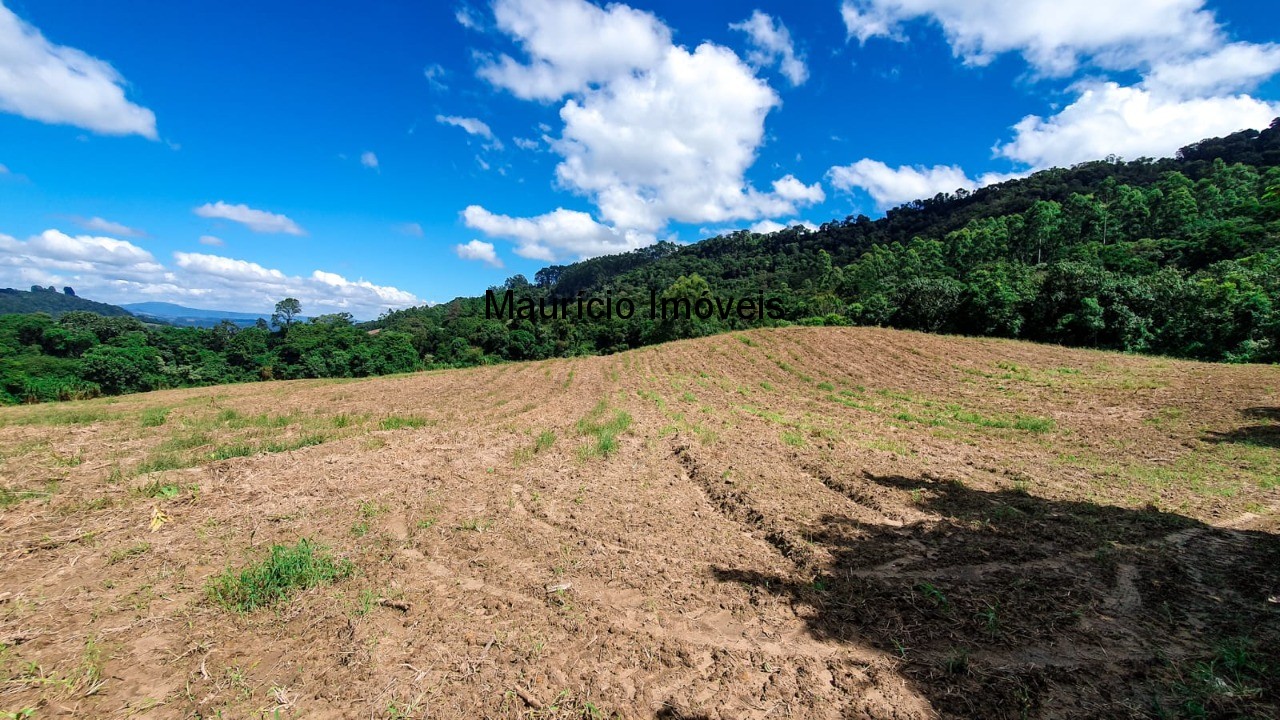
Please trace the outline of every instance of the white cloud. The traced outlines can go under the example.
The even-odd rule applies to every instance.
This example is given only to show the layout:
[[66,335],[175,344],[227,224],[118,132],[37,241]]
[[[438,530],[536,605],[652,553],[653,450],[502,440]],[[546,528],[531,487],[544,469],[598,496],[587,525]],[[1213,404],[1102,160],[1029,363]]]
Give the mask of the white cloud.
[[843,190],[862,188],[872,197],[878,208],[885,209],[916,199],[931,198],[941,192],[949,193],[958,189],[975,187],[978,183],[969,179],[960,167],[939,165],[934,167],[912,166],[890,167],[882,162],[865,158],[851,165],[832,167],[828,174],[833,186]]
[[582,0],[495,0],[494,9],[498,30],[514,38],[531,59],[528,65],[504,55],[481,66],[478,74],[496,86],[504,88],[521,98],[552,101],[590,85],[605,82],[639,69],[650,67],[661,60],[671,43],[671,31],[653,14],[619,4],[612,4],[603,9]]
[[463,216],[466,226],[479,230],[489,236],[514,240],[517,244],[516,253],[527,258],[553,262],[564,257],[588,257],[629,251],[653,243],[655,236],[633,231],[622,231],[596,222],[588,213],[558,208],[552,212],[531,218],[517,218],[494,214],[474,204],[464,209]]
[[439,64],[432,64],[425,67],[423,73],[430,87],[434,90],[439,92],[448,91],[448,86],[443,80],[449,75],[445,68]]
[[503,267],[503,262],[498,258],[494,244],[473,239],[469,243],[456,245],[455,252],[461,259],[481,261],[498,268]]
[[645,73],[624,76],[567,102],[560,112],[565,128],[553,147],[564,158],[555,171],[563,185],[593,199],[604,222],[654,233],[672,219],[684,222],[717,222],[793,212],[795,204],[789,199],[757,191],[745,182],[744,173],[754,162],[763,137],[765,116],[778,102],[778,96],[729,50],[705,43],[692,52],[672,46],[663,61]]
[[481,28],[481,22],[472,8],[465,4],[461,4],[455,11],[455,19],[459,24],[468,29],[476,30]]
[[[559,113],[563,126],[559,137],[543,137],[552,151],[562,156],[555,175],[561,187],[585,197],[596,206],[597,214],[573,213],[575,230],[567,240],[518,239],[520,254],[549,260],[565,256],[583,257],[627,250],[650,241],[670,222],[721,223],[787,215],[824,197],[820,185],[807,186],[788,174],[774,183],[772,192],[757,191],[744,177],[764,139],[764,119],[780,101],[773,89],[730,49],[706,42],[691,50],[671,44],[671,31],[652,14],[614,3],[603,9],[582,0],[497,0],[494,7],[499,29],[512,36],[529,57],[524,63],[505,56],[480,68],[479,75],[520,97],[549,101],[567,97]],[[570,217],[560,210],[523,221],[536,229]]]
[[308,276],[295,276],[248,261],[209,254],[175,252],[175,264],[181,271],[180,276],[193,290],[193,294],[229,307],[228,302],[240,307],[269,308],[282,297],[297,297],[308,314],[316,315],[337,312],[350,312],[358,318],[372,318],[386,310],[421,304],[421,300],[411,293],[393,287],[377,285],[363,279],[352,281],[338,274],[316,269]]
[[375,169],[379,169],[379,162],[376,154],[370,151],[366,151],[361,154],[360,161],[365,168]]
[[876,36],[905,41],[903,23],[918,19],[932,20],[940,25],[955,54],[971,65],[984,65],[1003,52],[1018,52],[1043,75],[1064,76],[1073,73],[1084,60],[1108,69],[1139,69],[1172,57],[1211,50],[1221,43],[1221,31],[1212,13],[1203,8],[1204,0],[1130,0],[1121,4],[1110,0],[1021,0],[1012,3],[1007,0],[844,0],[840,11],[850,37],[864,42]]
[[224,241],[220,238],[210,235],[203,235],[199,237],[199,243],[207,246],[220,247],[224,246]]
[[754,233],[761,234],[770,234],[781,230],[786,229],[787,225],[766,219],[757,222],[750,226],[749,230]]
[[396,230],[402,234],[413,237],[421,238],[425,236],[424,230],[420,224],[415,222],[410,222],[408,223],[403,223],[396,226]]
[[107,135],[139,135],[152,139],[157,139],[155,115],[152,111],[126,100],[124,90],[125,81],[112,66],[77,49],[51,43],[35,28],[22,20],[12,11],[0,4],[0,110],[46,123],[71,125]]
[[808,78],[808,70],[803,56],[797,54],[790,32],[782,22],[759,10],[755,10],[750,18],[740,23],[731,24],[729,28],[747,33],[753,47],[747,58],[759,68],[777,64],[780,70],[793,86],[802,85]]
[[80,218],[72,218],[76,223],[87,230],[125,237],[141,237],[146,234],[140,230],[96,216],[88,219]]
[[249,261],[199,253],[174,253],[172,267],[163,266],[146,250],[127,241],[98,236],[70,236],[54,229],[22,241],[0,233],[0,286],[24,287],[33,284],[75,287],[80,296],[113,303],[165,300],[198,307],[229,310],[266,311],[283,297],[297,297],[309,315],[347,311],[359,318],[374,318],[384,310],[422,304],[414,294],[392,287],[380,286],[362,279],[352,280],[319,269],[306,276],[293,276]]
[[512,139],[517,148],[525,150],[537,150],[540,146],[537,140],[520,137],[516,137]]
[[503,150],[503,145],[486,123],[476,118],[454,116],[436,115],[436,122],[460,128],[469,134],[489,140],[488,149]]
[[194,209],[194,213],[202,218],[223,219],[243,224],[255,232],[264,233],[281,233],[301,236],[307,233],[287,216],[251,208],[243,204],[232,205],[219,200],[217,203],[207,203]]
[[0,164],[0,175],[10,174],[10,170],[4,164]]
[[1160,95],[1139,87],[1123,87],[1111,81],[1083,86],[1074,102],[1052,117],[1028,116],[1014,126],[1015,138],[997,147],[998,154],[1036,168],[1072,164],[1113,154],[1129,158],[1169,156],[1182,146],[1200,139],[1228,134],[1245,128],[1265,128],[1280,112],[1280,103],[1270,103],[1244,95],[1181,100]]
[[0,236],[0,246],[12,260],[38,258],[48,261],[50,267],[61,270],[77,270],[96,265],[134,273],[151,273],[162,269],[148,251],[127,241],[108,237],[83,235],[71,236],[57,230],[50,229],[23,242],[8,236]]
[[825,194],[819,182],[806,186],[792,175],[787,175],[782,178],[773,182],[774,191],[777,196],[786,200],[804,204],[812,204],[822,202],[825,198]]
[[1156,63],[1143,82],[1144,87],[1157,92],[1180,96],[1210,95],[1250,89],[1280,71],[1280,45],[1272,44],[1262,45],[1239,42],[1228,44],[1209,54],[1193,58]]
[[[994,152],[1034,170],[1098,159],[1112,154],[1130,158],[1168,156],[1187,143],[1244,129],[1265,127],[1280,111],[1280,105],[1241,94],[1280,72],[1280,45],[1232,42],[1204,0],[1131,0],[1123,4],[1105,0],[1024,0],[1015,3],[1002,0],[844,0],[840,9],[850,37],[864,42],[876,36],[906,42],[905,22],[924,19],[939,25],[956,55],[971,65],[985,65],[1002,53],[1017,52],[1042,76],[1068,77],[1084,68],[1104,74],[1069,86],[1075,98],[1051,116],[1028,115],[1012,127],[1013,139],[995,145]],[[832,181],[840,188],[866,188],[881,208],[962,186],[985,185],[1024,175],[989,173],[969,182],[960,167],[891,168],[870,159],[844,168],[831,168]],[[1128,86],[1105,79],[1106,71],[1138,71],[1142,81]]]

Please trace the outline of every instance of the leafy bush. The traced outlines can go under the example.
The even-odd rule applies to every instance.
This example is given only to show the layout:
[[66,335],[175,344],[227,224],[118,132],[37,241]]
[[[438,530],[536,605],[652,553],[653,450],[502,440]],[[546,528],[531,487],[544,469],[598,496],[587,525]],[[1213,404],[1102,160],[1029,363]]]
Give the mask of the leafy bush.
[[348,560],[333,558],[322,546],[318,546],[303,538],[295,546],[273,545],[267,558],[237,572],[229,569],[210,580],[207,591],[212,601],[228,610],[243,613],[270,606],[287,599],[297,592],[344,579],[352,574],[354,567]]

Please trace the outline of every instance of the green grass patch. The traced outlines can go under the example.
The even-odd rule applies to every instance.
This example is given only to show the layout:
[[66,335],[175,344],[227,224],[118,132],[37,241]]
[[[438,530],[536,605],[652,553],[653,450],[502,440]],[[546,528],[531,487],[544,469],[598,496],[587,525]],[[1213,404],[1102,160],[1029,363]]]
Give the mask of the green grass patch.
[[544,430],[536,437],[533,449],[535,454],[540,453],[550,448],[554,445],[556,438],[555,432],[551,430]]
[[47,410],[11,419],[5,424],[26,425],[82,425],[95,423],[113,419],[105,410],[85,409],[73,410],[59,409],[57,410]]
[[806,443],[804,436],[801,433],[793,431],[782,431],[781,436],[784,443],[790,446],[797,447],[803,447]]
[[426,426],[428,422],[426,419],[414,416],[389,416],[381,420],[378,427],[383,430],[414,429]]
[[263,607],[268,607],[287,599],[300,591],[335,582],[350,576],[354,570],[353,563],[344,559],[335,559],[325,548],[303,538],[295,546],[273,545],[268,557],[237,572],[229,569],[212,579],[207,586],[208,596],[213,602],[227,610],[244,613]]
[[165,424],[167,418],[171,411],[169,408],[153,408],[147,410],[142,413],[140,420],[142,427],[157,427]]
[[187,468],[197,464],[178,456],[166,453],[161,453],[150,457],[133,468],[133,475],[139,475]]
[[1013,424],[1014,429],[1031,432],[1047,432],[1053,430],[1056,425],[1052,419],[1035,417],[1018,417]]
[[24,490],[17,490],[5,487],[0,487],[0,508],[6,508],[24,501],[32,499],[47,499],[53,495],[57,489],[57,483],[52,481],[46,484],[46,491]]
[[580,454],[584,459],[596,456],[606,457],[618,448],[617,436],[626,430],[632,422],[631,416],[624,411],[620,410],[610,414],[607,402],[602,399],[589,413],[577,422],[576,429],[579,435],[589,437],[590,441],[580,449]]
[[246,457],[256,454],[256,448],[249,444],[240,442],[219,446],[209,453],[208,458],[213,461],[217,461],[240,457]]

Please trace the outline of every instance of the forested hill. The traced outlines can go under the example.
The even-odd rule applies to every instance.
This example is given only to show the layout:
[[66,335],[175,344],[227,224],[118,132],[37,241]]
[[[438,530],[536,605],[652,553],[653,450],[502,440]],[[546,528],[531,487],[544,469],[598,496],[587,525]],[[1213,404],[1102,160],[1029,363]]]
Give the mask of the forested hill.
[[[1280,120],[1261,132],[1249,131],[1188,146],[1172,159],[1123,162],[1111,159],[1043,172],[969,193],[960,191],[896,208],[877,221],[862,216],[825,224],[815,232],[798,227],[767,235],[739,232],[686,246],[663,243],[629,253],[543,269],[532,280],[513,276],[498,290],[526,303],[578,296],[630,298],[639,306],[631,318],[486,319],[483,296],[394,312],[360,326],[344,313],[304,319],[297,299],[283,299],[269,325],[181,328],[145,324],[120,308],[82,300],[65,291],[0,291],[0,403],[29,402],[272,378],[351,377],[514,360],[613,352],[657,342],[767,324],[862,324],[1011,338],[1212,360],[1263,362],[1280,361]],[[693,305],[750,299],[770,313],[718,312],[707,317],[649,317],[650,294],[669,302]],[[93,312],[66,312],[69,303],[94,305]]]
[[[532,280],[516,275],[498,290],[513,289],[516,297],[565,298],[580,293],[647,298],[651,290],[672,298],[755,296],[762,291],[783,301],[786,321],[816,324],[868,324],[977,335],[988,335],[1216,360],[1277,361],[1280,326],[1280,121],[1261,131],[1251,130],[1186,146],[1174,158],[1125,161],[1112,158],[1049,170],[971,192],[960,190],[899,206],[876,221],[861,215],[825,224],[813,232],[799,226],[767,235],[742,231],[685,246],[663,243],[632,252],[541,269]],[[409,332],[421,354],[440,364],[473,364],[489,358],[519,359],[614,351],[659,341],[759,324],[736,318],[667,322],[646,319],[542,322],[485,320],[483,298],[461,298],[447,304],[389,313],[374,325]]]
[[128,317],[132,314],[119,306],[89,300],[76,296],[71,288],[64,288],[61,292],[54,287],[44,288],[34,285],[30,291],[26,291],[9,288],[0,288],[0,314],[11,314],[44,312],[56,318],[71,312],[90,312],[105,316]]

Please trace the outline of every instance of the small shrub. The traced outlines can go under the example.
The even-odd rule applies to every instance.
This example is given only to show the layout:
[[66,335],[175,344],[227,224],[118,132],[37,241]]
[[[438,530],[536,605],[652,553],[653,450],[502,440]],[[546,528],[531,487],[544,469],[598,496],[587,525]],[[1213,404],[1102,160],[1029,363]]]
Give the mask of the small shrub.
[[181,492],[180,486],[176,483],[163,483],[158,479],[134,489],[134,492],[139,495],[152,498],[171,499],[176,498]]
[[297,592],[343,579],[351,575],[354,569],[350,561],[333,558],[325,549],[304,538],[294,546],[272,545],[269,557],[238,572],[228,569],[211,580],[207,589],[208,595],[215,603],[228,610],[244,613],[263,607],[268,607],[288,598]]

